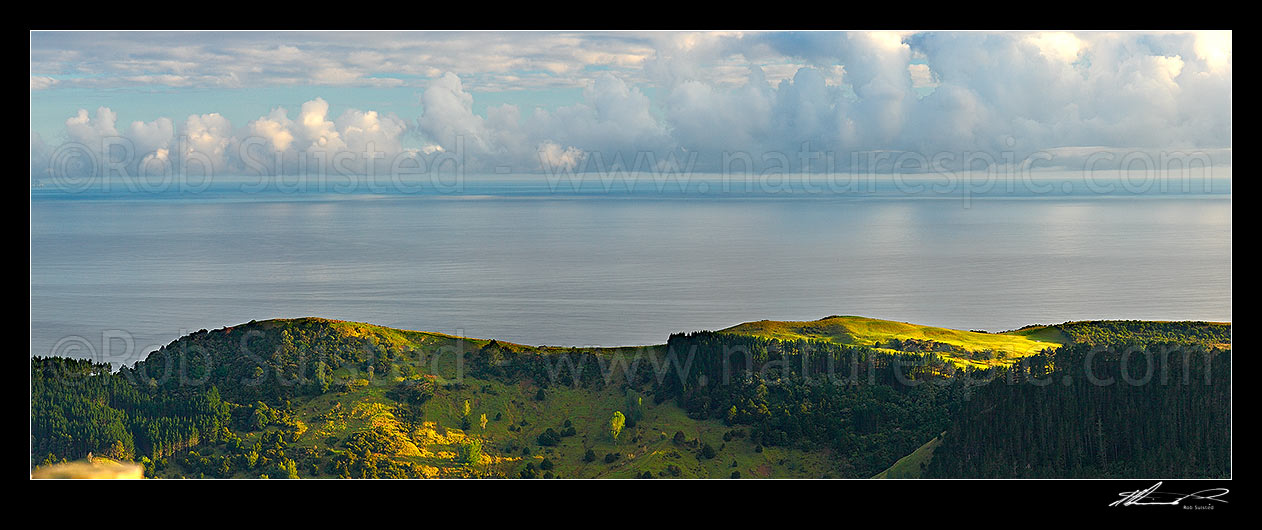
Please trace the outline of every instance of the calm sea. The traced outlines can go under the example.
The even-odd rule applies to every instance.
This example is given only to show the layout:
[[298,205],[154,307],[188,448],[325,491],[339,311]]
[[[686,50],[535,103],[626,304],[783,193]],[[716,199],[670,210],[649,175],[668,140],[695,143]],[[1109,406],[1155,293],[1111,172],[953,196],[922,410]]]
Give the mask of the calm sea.
[[993,189],[967,193],[888,186],[857,193],[843,190],[725,189],[720,182],[693,182],[677,190],[558,186],[542,177],[469,179],[457,189],[411,190],[244,190],[229,184],[197,190],[125,190],[70,192],[35,188],[31,197],[31,355],[60,354],[129,363],[187,332],[276,317],[317,316],[533,344],[560,345],[627,345],[662,343],[670,332],[718,328],[757,319],[811,320],[834,314],[851,314],[963,329],[1006,330],[1029,324],[1086,319],[1187,319],[1228,321],[1232,318],[1230,181],[1218,182],[1213,189],[1093,189],[1054,180],[1040,191]]

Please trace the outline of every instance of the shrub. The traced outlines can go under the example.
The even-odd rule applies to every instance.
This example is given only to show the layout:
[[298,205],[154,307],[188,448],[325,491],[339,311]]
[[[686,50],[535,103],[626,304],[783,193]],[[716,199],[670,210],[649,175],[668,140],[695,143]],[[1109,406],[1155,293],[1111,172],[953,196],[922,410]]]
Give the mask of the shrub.
[[553,428],[548,428],[538,436],[537,441],[540,446],[555,446],[561,441],[561,437]]
[[467,443],[458,445],[458,462],[468,465],[476,464],[480,460],[481,454],[481,441],[475,439]]

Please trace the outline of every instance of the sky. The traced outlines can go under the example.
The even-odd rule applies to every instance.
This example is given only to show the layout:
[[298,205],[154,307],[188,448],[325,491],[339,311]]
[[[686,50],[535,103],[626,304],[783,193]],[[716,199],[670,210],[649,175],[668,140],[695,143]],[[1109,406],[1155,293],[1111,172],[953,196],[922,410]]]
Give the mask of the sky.
[[874,153],[915,153],[900,170],[966,166],[981,156],[995,161],[1072,169],[1087,164],[1128,164],[1137,153],[1145,160],[1163,160],[1163,155],[1193,153],[1218,166],[1231,166],[1231,32],[861,32],[519,32],[31,32],[31,180],[61,173],[116,171],[140,173],[197,167],[221,173],[298,173],[331,167],[354,172],[380,171],[402,160],[452,156],[471,172],[522,173],[611,169],[722,171],[737,168],[813,171],[856,170]]

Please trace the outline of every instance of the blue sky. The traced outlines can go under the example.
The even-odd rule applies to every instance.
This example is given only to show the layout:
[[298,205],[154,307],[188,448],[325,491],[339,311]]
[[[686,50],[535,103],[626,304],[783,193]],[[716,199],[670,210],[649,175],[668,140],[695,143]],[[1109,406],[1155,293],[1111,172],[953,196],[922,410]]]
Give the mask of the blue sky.
[[214,32],[32,32],[31,37],[31,130],[33,179],[49,172],[44,160],[69,141],[98,148],[106,138],[124,138],[135,147],[136,164],[204,154],[225,172],[241,169],[240,147],[253,138],[282,158],[368,148],[402,156],[458,150],[470,168],[508,167],[525,172],[579,166],[583,161],[652,152],[656,161],[698,153],[700,167],[716,167],[724,153],[743,152],[762,164],[768,153],[791,153],[805,145],[846,158],[849,153],[892,150],[922,153],[1016,153],[1018,158],[1048,151],[1069,167],[1086,148],[1125,152],[1204,151],[1218,164],[1231,164],[1231,32],[874,32]]

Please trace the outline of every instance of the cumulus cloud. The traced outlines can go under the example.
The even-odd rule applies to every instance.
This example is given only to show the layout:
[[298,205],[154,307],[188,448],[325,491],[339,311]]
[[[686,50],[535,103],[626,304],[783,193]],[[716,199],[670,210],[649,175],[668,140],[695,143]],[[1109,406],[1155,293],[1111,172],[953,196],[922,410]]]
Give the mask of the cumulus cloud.
[[327,119],[329,108],[329,104],[320,97],[302,104],[299,119],[295,125],[301,139],[306,142],[306,147],[308,151],[316,150],[332,152],[343,150],[346,146],[334,122]]
[[93,116],[84,108],[66,120],[64,133],[68,141],[58,147],[66,153],[59,156],[34,130],[31,135],[32,179],[49,176],[50,162],[62,164],[51,169],[66,172],[67,176],[100,175],[108,171],[126,176],[168,174],[179,170],[192,175],[325,173],[333,171],[354,176],[378,169],[383,160],[393,156],[414,156],[419,150],[405,148],[401,140],[408,130],[406,122],[396,116],[348,108],[335,120],[329,120],[330,106],[324,99],[317,98],[301,104],[296,121],[289,119],[289,110],[281,106],[237,129],[228,119],[217,113],[189,115],[179,127],[170,118],[162,117],[149,122],[135,121],[121,130],[117,126],[117,114],[108,107],[99,107]]
[[219,173],[225,171],[228,167],[228,148],[233,139],[232,125],[227,119],[217,113],[198,115],[190,115],[185,122],[184,131],[187,141],[181,156],[191,162],[195,160],[203,165],[204,170],[210,173]]
[[66,120],[66,133],[71,141],[91,146],[100,146],[104,138],[119,137],[119,133],[114,126],[118,116],[113,111],[106,107],[98,107],[95,118],[91,117],[86,109],[80,109],[76,115]]
[[267,116],[259,118],[249,123],[250,132],[256,137],[267,140],[269,145],[274,152],[287,152],[295,137],[290,130],[292,123],[288,118],[286,109],[277,107]]
[[582,160],[584,155],[583,151],[572,146],[563,148],[559,145],[551,141],[547,141],[539,145],[538,152],[540,159],[541,167],[546,170],[553,171],[570,171],[577,167]]
[[[115,75],[90,77],[120,80],[126,75],[174,75],[194,79],[231,79],[244,84],[418,84],[420,111],[406,119],[374,109],[333,109],[338,102],[315,97],[292,111],[280,106],[235,130],[220,114],[191,115],[181,123],[162,116],[121,128],[111,109],[79,110],[64,123],[66,140],[99,146],[105,138],[123,137],[152,162],[200,156],[217,169],[236,170],[257,165],[284,172],[299,162],[370,151],[408,155],[458,154],[468,171],[608,169],[611,165],[666,167],[672,157],[697,156],[697,170],[721,169],[725,154],[744,153],[756,168],[776,153],[792,167],[854,169],[853,153],[908,150],[923,154],[981,152],[1020,159],[1036,152],[1054,153],[1065,164],[1084,149],[1125,151],[1202,150],[1231,161],[1231,33],[1033,32],[853,32],[493,34],[295,35],[286,43],[265,35],[232,35],[197,45],[177,45],[151,56],[137,53],[141,46],[166,35],[107,36],[99,47],[123,52],[111,66]],[[67,64],[100,55],[90,46],[57,46],[42,35],[33,38],[31,90],[58,90]],[[579,101],[549,108],[510,104],[475,106],[478,91],[545,86],[582,86]],[[799,162],[796,155],[804,147],[836,158]],[[32,156],[49,151],[44,139],[32,134]],[[240,154],[243,144],[265,155],[259,161]],[[346,166],[367,172],[371,163],[361,160]],[[315,72],[305,67],[327,58]]]

